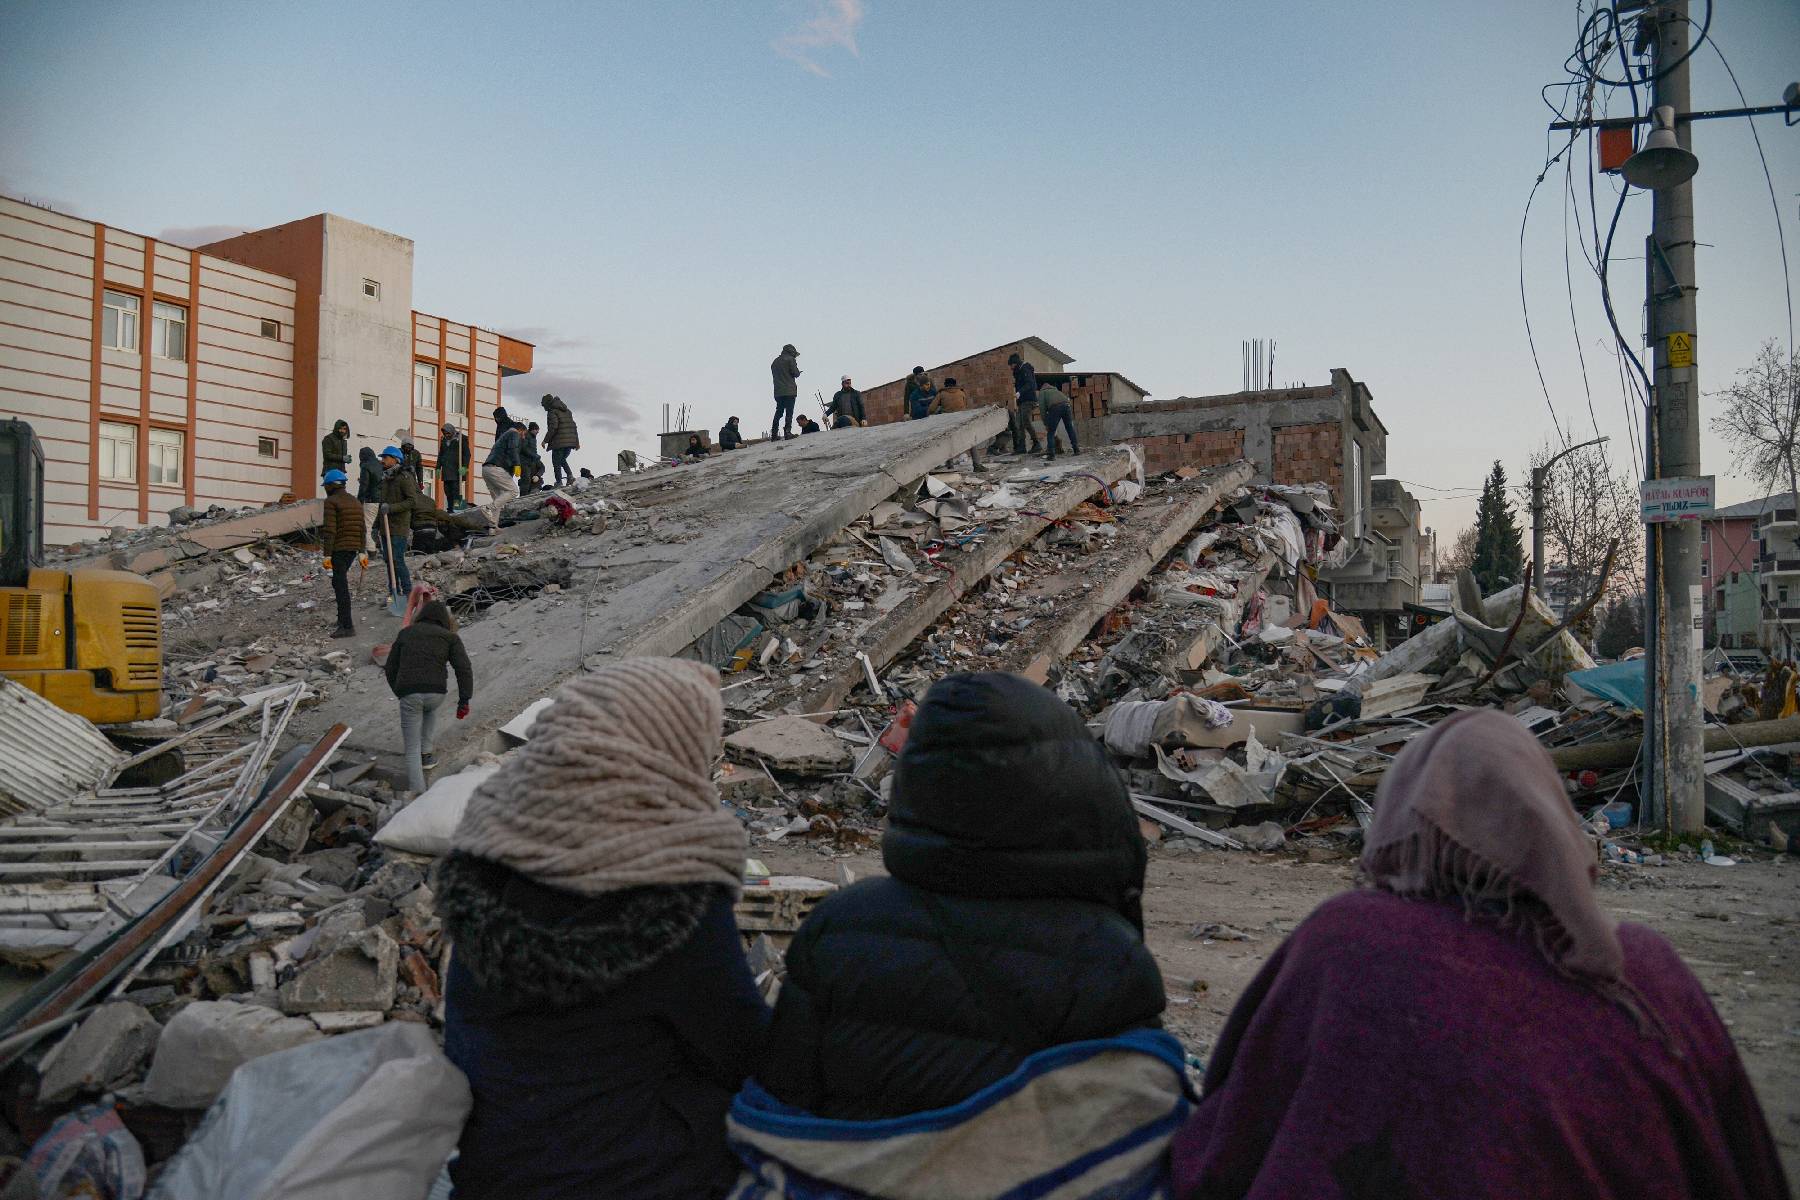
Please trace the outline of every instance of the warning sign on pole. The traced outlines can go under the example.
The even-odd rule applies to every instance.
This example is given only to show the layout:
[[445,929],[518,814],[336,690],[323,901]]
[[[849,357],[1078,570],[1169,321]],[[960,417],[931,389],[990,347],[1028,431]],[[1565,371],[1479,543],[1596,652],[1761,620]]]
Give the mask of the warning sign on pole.
[[1667,354],[1668,366],[1672,368],[1685,368],[1693,366],[1693,334],[1689,332],[1673,332],[1667,335]]

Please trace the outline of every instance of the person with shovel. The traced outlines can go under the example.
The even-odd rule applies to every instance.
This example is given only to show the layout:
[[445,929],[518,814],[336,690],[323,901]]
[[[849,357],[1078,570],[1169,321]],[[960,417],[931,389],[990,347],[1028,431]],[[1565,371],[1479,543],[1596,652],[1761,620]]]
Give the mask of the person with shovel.
[[399,447],[387,446],[381,453],[383,472],[382,504],[379,511],[384,541],[388,548],[389,590],[389,608],[398,615],[402,611],[411,587],[410,575],[404,559],[411,533],[413,513],[429,507],[422,496],[416,476],[404,465],[406,455]]

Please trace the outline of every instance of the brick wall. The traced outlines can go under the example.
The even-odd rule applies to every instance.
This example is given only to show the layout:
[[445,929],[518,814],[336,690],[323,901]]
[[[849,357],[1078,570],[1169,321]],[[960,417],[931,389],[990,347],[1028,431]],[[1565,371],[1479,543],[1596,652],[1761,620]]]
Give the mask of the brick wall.
[[1184,434],[1172,434],[1130,439],[1129,443],[1138,446],[1144,455],[1146,474],[1152,476],[1165,474],[1186,466],[1201,468],[1222,465],[1243,458],[1244,433],[1242,429]]
[[[954,378],[969,395],[971,407],[1006,404],[1014,394],[1011,369],[1006,360],[1016,347],[1008,346],[935,368],[927,368],[927,374],[941,389],[947,378]],[[905,378],[864,390],[863,394],[867,419],[871,425],[896,422],[907,418],[904,406]]]
[[1288,484],[1327,483],[1340,506],[1342,502],[1342,466],[1344,454],[1341,426],[1336,421],[1282,427],[1273,430],[1273,459],[1271,475],[1274,482]]

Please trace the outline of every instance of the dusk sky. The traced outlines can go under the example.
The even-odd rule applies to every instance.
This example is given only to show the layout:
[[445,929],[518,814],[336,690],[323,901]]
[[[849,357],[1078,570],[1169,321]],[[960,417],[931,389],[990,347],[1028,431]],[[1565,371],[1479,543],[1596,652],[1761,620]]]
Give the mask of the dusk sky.
[[[79,216],[187,243],[329,210],[415,239],[415,306],[536,341],[538,370],[509,384],[508,398],[559,392],[584,422],[584,465],[608,472],[620,447],[654,451],[663,404],[690,404],[708,429],[732,413],[767,428],[770,360],[785,341],[801,348],[803,402],[850,372],[865,386],[1033,333],[1077,357],[1073,369],[1120,370],[1159,398],[1237,390],[1242,338],[1274,338],[1276,381],[1320,383],[1339,365],[1369,385],[1389,433],[1388,473],[1411,483],[1445,538],[1473,517],[1472,491],[1497,456],[1518,481],[1530,450],[1553,435],[1520,317],[1518,243],[1521,212],[1547,152],[1542,85],[1560,80],[1578,28],[1574,3],[1402,0],[1382,5],[781,0],[700,3],[156,5],[0,0],[0,190]],[[1790,337],[1775,216],[1747,121],[1696,127],[1700,375],[1708,391],[1724,386],[1764,339]],[[1568,225],[1573,295],[1593,404],[1578,364],[1565,271],[1565,182],[1560,165],[1536,196],[1524,279],[1551,401],[1572,435],[1610,434],[1626,470],[1628,417],[1594,278]],[[1800,69],[1800,5],[1788,0],[1723,1],[1711,31],[1753,104],[1775,104]],[[1627,332],[1639,329],[1648,199],[1630,199],[1615,246],[1614,293]],[[1765,117],[1758,125],[1799,270],[1800,130]],[[1695,107],[1740,103],[1711,48],[1694,57]],[[1752,494],[1710,436],[1705,458],[1729,500]],[[1586,201],[1587,169],[1577,148],[1575,186]]]

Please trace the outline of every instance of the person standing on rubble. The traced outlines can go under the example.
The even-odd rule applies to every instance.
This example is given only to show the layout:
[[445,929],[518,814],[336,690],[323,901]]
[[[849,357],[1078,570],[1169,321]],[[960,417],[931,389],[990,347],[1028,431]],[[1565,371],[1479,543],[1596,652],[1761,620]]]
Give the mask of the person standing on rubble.
[[349,450],[349,440],[351,436],[351,430],[348,422],[340,419],[333,424],[331,431],[321,440],[321,476],[334,470],[347,473],[350,461]]
[[365,543],[375,542],[374,529],[382,498],[384,476],[381,462],[373,448],[366,446],[359,449],[356,499],[361,504],[364,517]]
[[1012,369],[1016,403],[1011,414],[1011,438],[1014,455],[1026,453],[1028,437],[1030,453],[1040,453],[1042,448],[1032,421],[1038,402],[1038,387],[1035,368],[1031,363],[1024,361],[1018,353],[1009,354],[1008,362]]
[[1059,424],[1066,430],[1072,455],[1080,452],[1072,417],[1072,408],[1069,398],[1060,388],[1046,383],[1038,390],[1038,399],[1045,426],[1046,461],[1054,461],[1058,454],[1057,429]]
[[516,425],[520,432],[520,446],[523,459],[520,489],[521,496],[541,489],[543,485],[543,463],[539,448],[539,427],[535,421]]
[[1412,740],[1383,776],[1360,862],[1369,886],[1321,904],[1278,948],[1239,1000],[1210,1059],[1202,1102],[1172,1148],[1177,1197],[1388,1196],[1655,1198],[1788,1196],[1769,1128],[1730,1038],[1702,987],[1671,946],[1647,927],[1616,924],[1595,897],[1596,857],[1546,751],[1518,721],[1494,709],[1459,713]]
[[730,417],[720,431],[719,436],[719,444],[721,451],[730,451],[741,447],[743,443],[738,417],[734,415]]
[[489,493],[494,518],[497,523],[499,506],[506,500],[516,497],[519,493],[515,480],[522,467],[523,459],[520,448],[520,435],[516,426],[508,425],[500,433],[485,459],[482,470],[483,481]]
[[909,419],[916,420],[924,419],[932,410],[932,402],[938,395],[937,387],[921,366],[915,366],[907,380],[904,392],[904,401]]
[[355,636],[348,572],[366,546],[363,509],[346,488],[348,478],[344,471],[335,468],[325,473],[323,480],[327,494],[322,506],[321,542],[326,565],[330,572],[337,613],[337,625],[330,637],[343,638]]
[[829,403],[825,414],[831,419],[831,429],[866,426],[866,413],[862,393],[853,386],[851,377],[846,375],[841,378],[841,386]]
[[468,505],[462,494],[463,481],[466,477],[472,460],[468,439],[462,435],[455,424],[448,423],[443,426],[439,445],[437,462],[445,493],[447,510],[454,513],[460,504]]
[[775,414],[771,429],[771,442],[783,438],[782,428],[785,419],[785,440],[791,440],[796,436],[793,431],[794,413],[797,394],[797,380],[801,372],[797,362],[799,351],[791,343],[783,345],[781,353],[771,362]]
[[389,593],[388,600],[405,599],[411,588],[410,575],[405,561],[414,513],[427,511],[432,507],[422,496],[416,476],[405,465],[405,454],[399,447],[389,446],[382,451],[383,480],[379,516],[385,523],[387,552],[395,577],[395,590]]
[[546,393],[541,402],[546,414],[542,445],[551,452],[553,472],[553,486],[560,487],[573,482],[574,474],[569,465],[569,454],[580,446],[578,429],[571,412],[565,402],[558,396]]
[[416,796],[426,788],[425,773],[437,766],[432,745],[436,718],[446,699],[447,673],[454,671],[458,691],[457,720],[467,718],[473,696],[473,672],[469,656],[458,634],[454,618],[444,600],[434,599],[424,605],[413,622],[401,630],[392,644],[385,665],[386,678],[398,701],[409,790]]
[[[949,413],[968,411],[972,401],[967,392],[959,385],[954,377],[947,377],[943,387],[938,396],[938,411]],[[980,473],[985,471],[977,449],[971,448],[968,452],[974,472]]]
[[[872,1172],[901,1157],[948,1195],[1048,1195],[1044,1181],[1087,1156],[1101,1159],[1081,1181],[1108,1184],[1055,1195],[1148,1195],[1166,1160],[1163,1147],[1186,1108],[1181,1046],[1157,1028],[1165,1002],[1163,978],[1142,936],[1147,852],[1124,781],[1078,715],[1048,690],[1014,674],[953,674],[933,685],[917,712],[896,769],[881,857],[890,875],[858,882],[821,900],[793,938],[768,1040],[732,1116],[732,1137],[748,1167],[746,1199],[791,1196],[781,1182],[795,1174],[826,1181],[830,1195],[892,1195]],[[900,1122],[912,1144],[876,1149]],[[1140,1157],[1127,1164],[1110,1157],[1130,1137]],[[1080,1113],[1055,1113],[1058,1097],[1079,1097]],[[994,1119],[1016,1095],[1012,1125]]]
[[748,968],[734,913],[747,848],[744,827],[718,799],[711,766],[722,750],[722,708],[718,674],[698,662],[627,657],[569,681],[533,726],[533,737],[474,792],[435,880],[435,904],[455,948],[446,984],[445,1054],[468,1077],[475,1103],[450,1170],[457,1200],[531,1200],[584,1196],[640,1200],[708,1200],[726,1195],[737,1173],[726,1139],[725,1114],[760,1045],[769,1015]]

